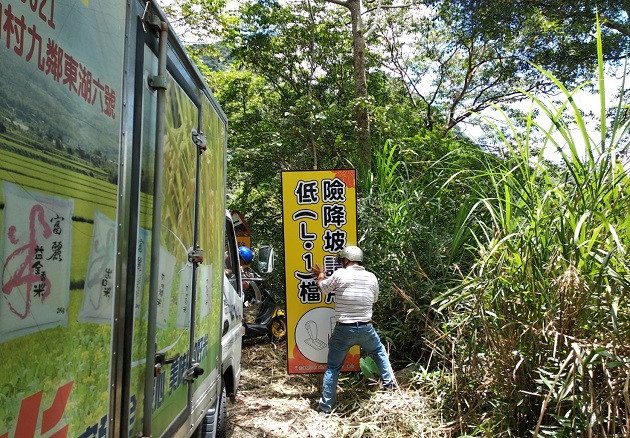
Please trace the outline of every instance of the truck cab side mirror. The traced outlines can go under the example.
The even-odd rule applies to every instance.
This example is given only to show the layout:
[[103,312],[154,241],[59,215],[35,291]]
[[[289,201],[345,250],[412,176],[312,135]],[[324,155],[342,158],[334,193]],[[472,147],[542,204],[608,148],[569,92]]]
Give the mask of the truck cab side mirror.
[[273,272],[274,266],[274,256],[275,256],[273,248],[269,245],[265,245],[258,249],[258,271],[262,274],[269,274]]

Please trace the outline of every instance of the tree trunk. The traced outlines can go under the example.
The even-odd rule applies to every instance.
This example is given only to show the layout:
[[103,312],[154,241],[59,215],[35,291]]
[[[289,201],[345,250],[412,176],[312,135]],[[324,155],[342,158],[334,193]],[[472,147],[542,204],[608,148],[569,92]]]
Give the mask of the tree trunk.
[[370,121],[368,107],[368,97],[365,62],[365,55],[366,45],[363,28],[362,15],[361,17],[362,4],[361,0],[325,0],[325,1],[343,6],[349,9],[351,15],[353,48],[353,61],[355,85],[355,95],[357,99],[356,114],[357,131],[360,163],[359,173],[362,177],[370,173],[371,167],[371,152]]

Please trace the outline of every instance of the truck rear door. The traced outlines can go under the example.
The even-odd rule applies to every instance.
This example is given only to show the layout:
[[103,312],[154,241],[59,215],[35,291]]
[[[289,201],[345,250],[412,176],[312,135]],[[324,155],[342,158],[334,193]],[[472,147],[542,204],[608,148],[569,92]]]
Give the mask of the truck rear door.
[[[139,152],[135,158],[139,172],[137,179],[140,188],[138,228],[138,241],[146,240],[147,246],[141,269],[137,263],[137,277],[143,272],[143,280],[136,282],[136,301],[137,312],[134,328],[130,393],[136,395],[143,415],[139,415],[132,429],[147,431],[147,420],[152,436],[188,436],[221,391],[220,359],[220,342],[224,240],[226,118],[202,81],[198,72],[187,58],[181,45],[173,35],[169,34],[166,55],[166,73],[160,76],[159,33],[139,26],[136,68],[136,116],[140,129],[136,134]],[[159,93],[165,88],[165,102],[160,104]],[[163,143],[159,142],[161,124],[163,119]]]

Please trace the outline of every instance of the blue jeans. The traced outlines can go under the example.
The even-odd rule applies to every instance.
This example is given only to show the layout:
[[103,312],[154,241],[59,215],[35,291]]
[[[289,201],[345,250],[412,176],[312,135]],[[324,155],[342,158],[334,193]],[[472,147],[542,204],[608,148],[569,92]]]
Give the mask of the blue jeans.
[[335,400],[338,378],[346,356],[350,348],[355,345],[359,345],[364,351],[372,355],[379,369],[381,375],[382,385],[387,386],[394,384],[393,372],[385,349],[378,335],[372,325],[358,326],[345,326],[337,325],[334,330],[329,342],[328,347],[327,368],[324,375],[322,395],[319,401],[319,407],[321,411],[330,412]]

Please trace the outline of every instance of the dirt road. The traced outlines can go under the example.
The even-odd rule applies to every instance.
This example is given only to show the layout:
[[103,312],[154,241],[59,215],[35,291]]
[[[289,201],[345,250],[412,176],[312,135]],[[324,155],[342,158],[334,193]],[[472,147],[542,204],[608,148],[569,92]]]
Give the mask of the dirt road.
[[287,438],[404,437],[449,437],[446,429],[439,424],[439,417],[431,406],[427,396],[410,384],[405,372],[395,373],[402,388],[392,391],[383,391],[357,378],[342,377],[335,411],[330,416],[322,417],[314,409],[320,395],[321,375],[287,375],[286,370],[286,343],[274,344],[262,339],[258,341],[248,341],[243,349],[241,385],[235,401],[228,404],[228,438]]

